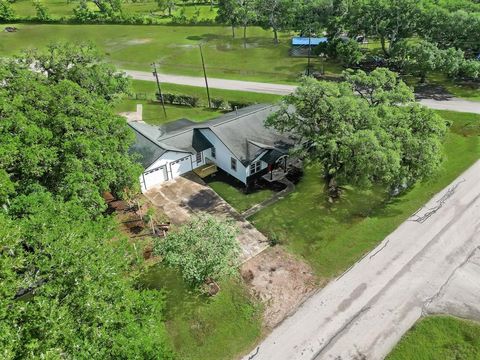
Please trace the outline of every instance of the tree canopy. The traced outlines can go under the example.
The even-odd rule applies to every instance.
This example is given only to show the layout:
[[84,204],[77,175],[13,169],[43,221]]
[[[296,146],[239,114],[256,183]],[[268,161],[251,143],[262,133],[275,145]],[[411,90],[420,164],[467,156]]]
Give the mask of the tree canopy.
[[[120,86],[105,86],[106,75],[101,66],[83,60],[88,47],[68,45],[69,53],[51,53],[51,57],[30,55],[0,62],[0,356],[4,359],[58,359],[69,358],[94,359],[172,359],[163,319],[164,298],[162,292],[137,289],[135,275],[141,267],[141,261],[135,249],[118,231],[116,222],[104,213],[105,205],[100,192],[110,189],[120,191],[136,182],[139,169],[127,151],[133,139],[125,121],[113,113],[112,99]],[[68,46],[56,46],[51,49],[66,49]],[[29,64],[36,64],[36,70]]]
[[446,123],[432,111],[414,102],[413,93],[395,74],[386,69],[379,68],[368,75],[362,71],[345,73],[345,82],[334,83],[305,78],[295,92],[283,99],[279,110],[267,120],[267,124],[281,131],[292,131],[299,135],[308,149],[305,155],[312,160],[320,162],[324,169],[324,176],[332,196],[339,196],[339,185],[350,184],[361,186],[380,184],[396,189],[407,187],[433,173],[441,162],[441,140],[446,130]]
[[[4,84],[0,89],[0,169],[7,173],[10,181],[18,194],[30,192],[37,185],[67,200],[75,200],[83,204],[92,214],[101,212],[105,205],[101,196],[102,192],[111,190],[120,194],[124,188],[138,186],[137,179],[142,170],[127,151],[135,139],[123,118],[115,114],[109,99],[115,96],[127,80],[119,77],[120,86],[110,75],[111,68],[93,64],[89,60],[90,47],[51,47],[53,56],[29,54],[25,57],[0,63],[0,82]],[[39,71],[32,71],[28,65],[34,62]]]
[[135,358],[168,359],[172,357],[169,346],[163,319],[164,297],[159,291],[135,290],[135,278],[129,276],[130,267],[136,262],[135,253],[131,245],[117,233],[115,222],[108,218],[99,218],[92,220],[82,207],[71,202],[65,203],[48,193],[39,191],[28,195],[22,195],[12,200],[7,214],[0,212],[0,350],[3,359],[36,359],[40,358],[129,359]]

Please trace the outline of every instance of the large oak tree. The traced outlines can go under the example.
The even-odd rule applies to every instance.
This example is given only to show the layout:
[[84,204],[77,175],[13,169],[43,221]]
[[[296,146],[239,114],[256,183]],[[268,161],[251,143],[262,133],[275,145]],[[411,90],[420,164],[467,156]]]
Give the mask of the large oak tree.
[[284,98],[278,111],[267,120],[267,124],[281,131],[290,131],[300,136],[307,150],[306,156],[321,163],[324,169],[323,174],[332,196],[338,196],[340,186],[346,184],[365,186],[380,184],[396,189],[407,187],[433,173],[438,167],[441,161],[441,141],[446,129],[446,123],[432,111],[414,102],[413,93],[395,74],[385,69],[378,69],[369,74],[360,71],[356,73],[350,72],[345,74],[346,81],[339,83],[325,82],[306,77],[294,93]]

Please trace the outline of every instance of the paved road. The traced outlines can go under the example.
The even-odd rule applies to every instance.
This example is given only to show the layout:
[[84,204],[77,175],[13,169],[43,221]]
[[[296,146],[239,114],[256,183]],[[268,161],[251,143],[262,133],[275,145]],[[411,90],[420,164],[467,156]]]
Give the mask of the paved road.
[[424,307],[427,312],[433,314],[450,314],[458,317],[480,321],[480,254],[480,249],[477,249],[468,260],[465,264],[458,268],[436,297]]
[[[422,316],[426,307],[435,300],[458,269],[466,263],[480,246],[480,160],[386,238],[382,243],[344,274],[308,299],[296,312],[277,327],[246,359],[262,360],[361,359],[375,360],[384,358],[407,330]],[[462,284],[468,287],[468,281]]]
[[[221,89],[273,94],[280,95],[286,95],[294,91],[297,86],[291,85],[276,84],[223,79],[213,78],[208,78],[210,88],[216,88]],[[454,98],[444,100],[422,99],[418,101],[428,107],[441,110],[449,110],[463,112],[480,113],[480,102],[470,101]],[[170,83],[193,86],[204,87],[205,85],[204,79],[200,77],[196,77],[177,75],[159,74],[159,78],[162,83]],[[151,72],[128,70],[124,70],[126,74],[137,80],[156,81]]]
[[[233,80],[213,78],[208,78],[209,87],[228,90],[234,90],[261,93],[266,93],[280,95],[287,95],[295,90],[296,86],[290,85],[275,84],[256,82]],[[159,82],[202,87],[205,87],[205,82],[204,78],[200,77],[185,76],[179,75],[159,74]],[[152,73],[140,71],[122,70],[128,75],[137,80],[156,81]]]

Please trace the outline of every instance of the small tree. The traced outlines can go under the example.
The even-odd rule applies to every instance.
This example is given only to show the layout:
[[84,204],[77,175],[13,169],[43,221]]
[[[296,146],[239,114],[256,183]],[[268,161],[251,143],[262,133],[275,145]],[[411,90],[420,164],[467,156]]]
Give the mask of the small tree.
[[442,57],[440,52],[437,46],[427,41],[420,41],[420,42],[413,44],[408,47],[407,54],[409,58],[409,66],[413,73],[417,73],[420,78],[421,83],[425,83],[428,72],[433,71],[440,67],[442,63]]
[[157,6],[160,11],[164,12],[167,10],[168,10],[168,14],[169,18],[172,14],[172,11],[175,7],[175,1],[173,0],[156,0]]
[[243,28],[243,32],[244,46],[246,49],[246,39],[247,27],[256,20],[256,14],[254,4],[255,6],[254,0],[240,0],[240,6],[238,10],[238,14],[237,14],[239,22]]
[[5,0],[0,0],[0,21],[8,21],[14,19],[15,15],[14,11],[10,3],[11,2],[9,2]]
[[218,8],[217,21],[231,25],[232,31],[232,37],[235,38],[235,28],[238,23],[238,13],[240,5],[238,0],[219,0]]
[[337,57],[340,61],[344,67],[350,67],[358,65],[364,58],[364,55],[357,41],[349,39],[345,41],[341,40],[337,43],[336,48]]
[[177,230],[170,232],[164,240],[157,240],[154,246],[154,252],[159,255],[163,256],[163,260],[167,265],[179,268],[186,282],[193,286],[199,286],[209,279],[217,279],[235,272],[235,265],[239,250],[239,246],[236,239],[237,229],[232,223],[218,219],[210,215],[203,215],[194,218]]
[[36,10],[36,16],[38,20],[42,21],[46,21],[50,20],[50,16],[47,9],[45,5],[41,3],[42,2],[37,0],[33,3]]
[[291,25],[293,14],[292,8],[296,2],[289,0],[256,0],[256,12],[258,17],[257,20],[259,24],[265,29],[272,29],[274,36],[274,43],[278,45],[278,32],[286,29]]

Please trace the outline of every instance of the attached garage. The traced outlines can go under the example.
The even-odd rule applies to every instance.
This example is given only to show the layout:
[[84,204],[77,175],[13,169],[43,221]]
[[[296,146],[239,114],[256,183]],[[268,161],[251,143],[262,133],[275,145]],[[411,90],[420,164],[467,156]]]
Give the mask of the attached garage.
[[163,165],[156,168],[146,171],[142,175],[141,180],[142,186],[142,190],[146,191],[155,186],[163,182],[168,180],[168,176],[167,165]]
[[169,163],[171,178],[174,178],[192,170],[192,160],[190,155],[189,155],[176,160]]

